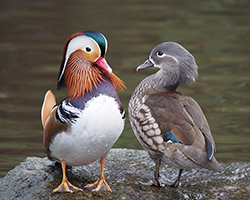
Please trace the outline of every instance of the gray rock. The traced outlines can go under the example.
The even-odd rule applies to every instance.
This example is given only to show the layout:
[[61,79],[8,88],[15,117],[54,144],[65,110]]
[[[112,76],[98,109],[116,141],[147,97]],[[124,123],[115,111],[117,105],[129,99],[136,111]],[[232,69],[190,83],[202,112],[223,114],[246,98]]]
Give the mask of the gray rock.
[[[249,177],[250,171],[250,163],[240,163],[222,164],[223,170],[221,173],[216,173],[203,169],[184,170],[181,180],[182,182],[181,186],[177,189],[164,186],[160,188],[142,185],[139,181],[147,182],[153,179],[154,164],[150,159],[146,152],[141,150],[119,149],[112,149],[108,155],[105,167],[105,177],[113,192],[112,193],[104,191],[100,192],[92,192],[86,189],[81,192],[72,194],[66,193],[57,193],[53,194],[52,190],[60,184],[62,176],[60,165],[50,161],[46,158],[30,157],[27,158],[12,170],[8,172],[6,176],[0,179],[0,199],[8,200],[13,199],[47,199],[51,200],[58,199],[143,199],[237,199],[250,199],[250,181]],[[100,171],[100,165],[98,161],[87,166],[77,167],[69,167],[67,171],[68,178],[71,183],[83,189],[86,184],[94,182],[98,179]],[[166,182],[170,179],[175,179],[179,170],[167,166],[163,166],[160,172],[162,182]]]

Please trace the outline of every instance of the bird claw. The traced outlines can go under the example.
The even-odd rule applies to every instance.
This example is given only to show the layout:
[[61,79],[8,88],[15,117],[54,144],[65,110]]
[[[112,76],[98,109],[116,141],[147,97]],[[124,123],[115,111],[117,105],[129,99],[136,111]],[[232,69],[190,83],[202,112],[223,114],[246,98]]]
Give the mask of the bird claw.
[[150,186],[161,187],[161,183],[159,181],[155,180],[154,181],[146,182],[148,183],[142,182],[140,181],[139,183],[146,186]]
[[177,188],[180,186],[181,186],[181,182],[179,181],[174,181],[174,182],[166,184],[166,185],[170,187]]
[[87,186],[83,187],[89,189],[94,192],[95,190],[95,192],[102,191],[108,191],[112,192],[111,189],[105,180],[106,179],[100,179],[95,182],[91,184],[85,185]]
[[177,188],[181,185],[181,182],[179,180],[173,181],[175,182],[170,182],[170,181],[166,183],[161,183],[157,180],[153,180],[155,181],[146,182],[148,183],[142,182],[140,181],[139,183],[146,186],[153,186],[157,187],[166,186],[170,187]]
[[72,193],[76,192],[83,191],[82,189],[78,188],[70,183],[69,181],[65,181],[61,183],[57,188],[53,190],[53,193],[58,192],[67,192]]
[[170,187],[175,188],[179,188],[177,187],[181,186],[181,182],[178,180],[176,180],[172,182],[171,182],[169,179],[167,183],[164,183],[164,185]]

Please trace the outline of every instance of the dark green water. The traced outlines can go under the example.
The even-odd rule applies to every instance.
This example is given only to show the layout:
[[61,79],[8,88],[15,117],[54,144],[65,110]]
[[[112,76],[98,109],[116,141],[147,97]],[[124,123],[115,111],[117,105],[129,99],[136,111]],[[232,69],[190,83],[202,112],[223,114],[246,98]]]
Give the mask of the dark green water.
[[[250,0],[200,0],[194,1],[176,0],[159,1],[139,0],[117,1],[113,0],[101,1],[94,0],[50,1],[26,0],[0,0],[0,159],[0,177],[28,156],[45,156],[42,140],[43,133],[40,121],[40,110],[44,94],[48,89],[52,89],[60,101],[66,95],[65,90],[56,91],[55,87],[62,56],[62,51],[65,40],[73,33],[85,30],[95,30],[101,32],[107,37],[109,44],[107,59],[116,74],[126,82],[127,90],[119,94],[124,106],[127,109],[128,99],[139,81],[155,71],[151,69],[135,73],[135,68],[145,60],[153,47],[164,41],[174,41],[183,45],[195,56],[199,69],[199,79],[193,86],[180,88],[180,91],[193,97],[198,101],[209,121],[217,147],[216,156],[219,162],[250,162],[250,65]],[[142,149],[134,136],[127,120],[125,129],[122,135],[114,147]]]

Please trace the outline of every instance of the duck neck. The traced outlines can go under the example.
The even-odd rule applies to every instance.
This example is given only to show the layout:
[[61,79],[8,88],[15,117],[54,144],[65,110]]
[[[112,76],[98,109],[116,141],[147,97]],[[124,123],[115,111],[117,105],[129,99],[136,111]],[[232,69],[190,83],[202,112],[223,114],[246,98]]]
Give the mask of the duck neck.
[[82,97],[87,92],[92,92],[94,88],[99,83],[103,80],[100,70],[96,67],[91,66],[89,63],[84,68],[82,67],[71,65],[65,69],[65,81],[69,97],[70,99]]
[[84,69],[77,66],[72,66],[76,68],[72,69],[68,68],[65,71],[65,81],[68,92],[69,98],[73,99],[74,98],[78,98],[83,97],[87,93],[92,93],[94,89],[96,89],[100,83],[105,82],[109,82],[114,86],[116,90],[123,90],[125,87],[124,82],[120,79],[114,74],[112,73],[110,74],[96,66],[87,65]]
[[172,91],[176,91],[177,87],[179,86],[179,82],[177,82],[171,81],[171,77],[161,71],[158,71],[158,72],[147,77],[139,84],[138,88],[140,92],[148,94],[152,94],[160,92]]
[[180,84],[179,78],[179,74],[175,73],[171,73],[163,71],[164,70],[159,70],[155,75],[154,79],[155,83],[158,87],[159,88],[169,91],[176,91],[176,90]]
[[85,92],[84,96],[71,98],[70,99],[71,104],[80,109],[84,109],[86,103],[93,98],[97,97],[101,95],[105,95],[114,98],[115,100],[119,105],[122,108],[121,103],[116,90],[115,87],[110,79],[104,76],[102,77],[102,81],[97,84],[93,89],[91,92]]

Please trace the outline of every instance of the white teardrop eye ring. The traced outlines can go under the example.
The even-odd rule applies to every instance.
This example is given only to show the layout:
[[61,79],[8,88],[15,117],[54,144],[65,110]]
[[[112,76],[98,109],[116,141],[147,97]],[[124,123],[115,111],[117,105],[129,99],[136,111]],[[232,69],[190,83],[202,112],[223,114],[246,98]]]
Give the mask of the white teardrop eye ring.
[[161,51],[159,51],[158,53],[157,51],[157,56],[161,57],[162,56],[165,54]]

